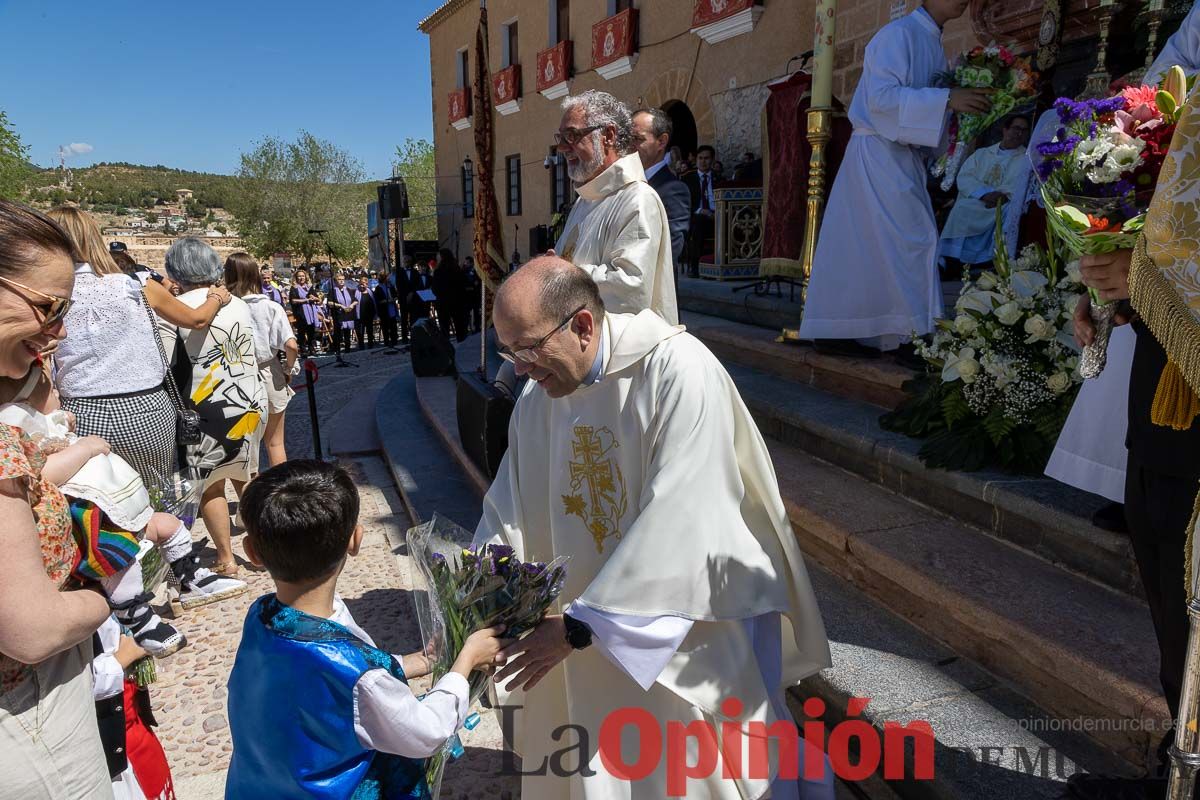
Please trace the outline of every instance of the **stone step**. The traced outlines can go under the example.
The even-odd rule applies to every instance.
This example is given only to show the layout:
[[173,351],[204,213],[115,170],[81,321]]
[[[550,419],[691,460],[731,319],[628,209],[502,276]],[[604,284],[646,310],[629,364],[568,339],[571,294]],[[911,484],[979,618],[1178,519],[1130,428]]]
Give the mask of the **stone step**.
[[[913,800],[1037,800],[1062,797],[1066,778],[1078,770],[1113,772],[1128,768],[1081,733],[1058,730],[1055,721],[1017,692],[972,661],[964,658],[810,560],[809,570],[829,636],[834,666],[810,677],[789,692],[789,703],[799,723],[813,719],[805,713],[805,701],[819,700],[825,709],[819,718],[825,725],[827,743],[836,726],[848,720],[866,720],[884,745],[895,733],[884,728],[889,723],[911,726],[916,720],[929,723],[933,734],[934,779],[916,780],[911,755],[901,779],[883,780],[883,771],[850,785],[863,797]],[[862,713],[849,713],[853,698],[870,699]],[[857,764],[863,749],[851,741],[852,763]]]
[[970,526],[907,499],[786,444],[769,442],[781,491],[799,541],[807,556],[952,649],[1012,683],[1021,693],[1058,718],[1089,727],[1095,740],[1130,764],[1141,765],[1158,741],[1151,731],[1165,731],[1169,716],[1158,688],[1155,640],[1148,611],[1142,602],[1074,574]]
[[880,409],[872,404],[851,400],[735,363],[724,362],[764,435],[798,448],[914,500],[951,515],[1080,574],[1131,595],[1143,595],[1127,537],[1098,529],[1090,523],[1091,515],[1108,501],[1044,477],[1018,475],[991,470],[966,473],[927,468],[918,455],[922,442],[902,434],[885,431],[879,427]]
[[914,376],[913,371],[897,364],[888,357],[873,359],[840,357],[820,354],[807,344],[775,342],[780,331],[773,331],[688,312],[683,319],[690,332],[702,341],[725,363],[735,363],[845,398],[856,400],[890,410],[899,405],[905,398],[903,384]]

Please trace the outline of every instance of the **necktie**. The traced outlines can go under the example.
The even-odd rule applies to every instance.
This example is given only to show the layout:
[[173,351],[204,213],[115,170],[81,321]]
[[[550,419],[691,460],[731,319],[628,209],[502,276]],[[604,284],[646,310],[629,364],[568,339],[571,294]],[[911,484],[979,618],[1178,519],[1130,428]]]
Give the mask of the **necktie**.
[[704,173],[701,177],[701,210],[712,210],[709,201],[709,175]]

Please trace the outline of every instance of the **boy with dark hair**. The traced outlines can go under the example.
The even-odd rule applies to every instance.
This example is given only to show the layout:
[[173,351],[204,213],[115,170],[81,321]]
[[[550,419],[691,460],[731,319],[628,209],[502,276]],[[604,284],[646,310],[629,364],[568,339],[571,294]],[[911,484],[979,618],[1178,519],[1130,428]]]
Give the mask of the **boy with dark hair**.
[[229,715],[234,748],[225,790],[228,799],[269,797],[278,800],[309,798],[430,798],[422,764],[461,726],[469,711],[467,677],[472,670],[490,667],[505,643],[497,638],[500,628],[481,630],[470,637],[450,672],[419,700],[408,687],[407,679],[429,673],[428,657],[420,653],[397,657],[380,650],[356,623],[335,589],[347,557],[357,555],[363,532],[358,524],[359,498],[352,480],[344,470],[320,461],[288,461],[261,474],[244,492],[241,512],[247,531],[245,550],[251,561],[268,569],[277,591],[259,598],[250,608],[229,684]]

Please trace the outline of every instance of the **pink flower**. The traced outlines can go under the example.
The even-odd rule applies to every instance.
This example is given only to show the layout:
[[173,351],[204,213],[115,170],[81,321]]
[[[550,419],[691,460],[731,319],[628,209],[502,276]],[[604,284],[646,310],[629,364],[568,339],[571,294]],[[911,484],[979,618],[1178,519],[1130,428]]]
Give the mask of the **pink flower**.
[[1006,48],[1001,47],[999,53],[999,59],[1002,65],[1006,66],[1011,66],[1015,60],[1013,53]]
[[1140,124],[1161,117],[1156,101],[1157,88],[1149,86],[1128,86],[1122,90],[1120,94],[1126,100],[1125,111],[1136,119]]

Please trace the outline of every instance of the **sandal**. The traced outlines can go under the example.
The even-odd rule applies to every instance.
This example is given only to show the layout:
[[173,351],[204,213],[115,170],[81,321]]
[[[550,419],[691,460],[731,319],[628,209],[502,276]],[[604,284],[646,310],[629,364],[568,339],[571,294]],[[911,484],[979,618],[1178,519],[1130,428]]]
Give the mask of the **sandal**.
[[215,574],[227,577],[237,577],[239,570],[238,564],[234,560],[227,562],[218,562],[213,566],[212,571]]

